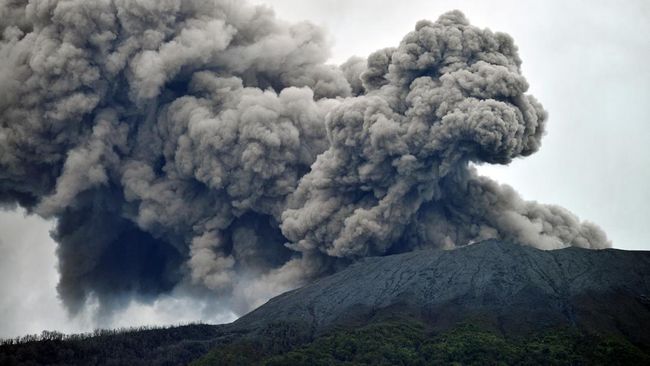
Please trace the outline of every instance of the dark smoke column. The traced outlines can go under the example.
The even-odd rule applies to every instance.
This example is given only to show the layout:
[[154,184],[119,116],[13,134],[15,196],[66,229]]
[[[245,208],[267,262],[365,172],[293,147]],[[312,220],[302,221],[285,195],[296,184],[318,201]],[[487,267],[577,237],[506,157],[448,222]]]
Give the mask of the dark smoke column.
[[365,256],[391,254],[424,246],[455,247],[493,236],[547,249],[572,245],[597,248],[609,245],[602,231],[590,224],[583,224],[562,208],[523,201],[512,189],[476,175],[470,162],[507,164],[514,158],[528,155],[538,150],[547,114],[526,91],[515,46],[507,35],[471,27],[460,12],[447,13],[434,23],[423,21],[397,47],[377,51],[366,60],[354,57],[340,67],[326,65],[328,46],[323,32],[309,23],[288,24],[276,19],[271,10],[230,1],[17,0],[0,2],[0,201],[9,207],[19,204],[37,215],[58,220],[55,232],[61,277],[58,290],[69,309],[75,311],[94,298],[108,311],[132,298],[147,300],[179,287],[212,296],[241,312],[270,296]]

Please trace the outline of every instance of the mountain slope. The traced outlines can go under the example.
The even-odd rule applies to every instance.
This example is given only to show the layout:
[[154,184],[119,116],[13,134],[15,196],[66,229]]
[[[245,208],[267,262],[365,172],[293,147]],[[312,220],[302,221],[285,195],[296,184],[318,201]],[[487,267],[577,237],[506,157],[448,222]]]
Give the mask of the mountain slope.
[[520,245],[491,240],[450,251],[425,250],[390,256],[364,259],[337,273],[276,297],[257,309],[228,325],[188,327],[77,340],[49,341],[0,346],[0,363],[70,365],[93,364],[123,364],[177,365],[196,360],[196,365],[238,365],[261,364],[273,365],[442,364],[484,364],[488,363],[581,365],[608,364],[650,364],[650,259],[650,252],[634,252],[608,249],[599,251],[571,248],[553,251],[543,251]]
[[523,333],[545,327],[562,325],[575,326],[594,331],[621,334],[643,344],[650,344],[650,337],[645,330],[650,324],[650,253],[615,250],[610,249],[597,251],[574,248],[551,251],[543,251],[524,246],[490,240],[451,251],[425,250],[390,256],[365,259],[340,272],[299,289],[278,296],[234,323],[237,328],[254,328],[280,319],[307,324],[316,333],[325,331],[333,326],[361,321],[380,312],[397,312],[423,318],[433,327],[443,329],[471,316],[479,316],[505,333]]

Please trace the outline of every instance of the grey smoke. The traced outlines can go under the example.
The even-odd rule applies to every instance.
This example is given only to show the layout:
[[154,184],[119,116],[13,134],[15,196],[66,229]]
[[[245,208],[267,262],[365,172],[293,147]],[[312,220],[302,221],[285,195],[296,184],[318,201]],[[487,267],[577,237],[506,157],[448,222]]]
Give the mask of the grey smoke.
[[21,205],[34,214],[56,219],[60,280],[57,290],[71,311],[78,311],[91,298],[108,310],[132,298],[147,300],[181,287],[191,292],[209,294],[241,312],[268,297],[344,266],[361,257],[397,253],[424,247],[452,248],[488,238],[510,240],[545,249],[575,246],[600,249],[610,245],[604,233],[592,223],[582,223],[566,209],[522,200],[513,189],[477,175],[472,164],[505,164],[538,151],[547,115],[540,104],[528,94],[515,44],[508,35],[472,27],[458,10],[442,15],[436,22],[420,21],[397,47],[382,49],[365,59],[354,57],[339,67],[327,65],[328,41],[320,29],[308,23],[289,24],[276,19],[271,9],[228,1],[169,0],[43,1],[0,0],[0,205]]

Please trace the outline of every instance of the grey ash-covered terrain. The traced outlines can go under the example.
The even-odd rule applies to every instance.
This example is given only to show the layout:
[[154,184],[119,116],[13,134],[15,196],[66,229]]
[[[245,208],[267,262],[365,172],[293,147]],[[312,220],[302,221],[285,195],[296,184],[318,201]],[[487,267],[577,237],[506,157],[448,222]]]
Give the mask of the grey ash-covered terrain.
[[453,250],[424,250],[384,257],[366,258],[342,271],[301,288],[278,296],[234,323],[237,327],[254,327],[281,319],[306,322],[316,333],[338,324],[361,320],[380,312],[408,312],[425,318],[435,326],[445,327],[469,317],[478,316],[493,322],[505,332],[519,332],[562,324],[589,328],[596,331],[617,332],[636,337],[643,342],[650,343],[650,334],[647,330],[650,325],[650,252],[607,249],[598,251],[575,248],[547,251],[495,240],[490,240]]
[[650,252],[570,248],[548,251],[496,240],[489,240],[453,250],[428,249],[390,256],[365,258],[343,270],[298,289],[280,295],[231,324],[214,326],[194,326],[112,334],[108,336],[71,340],[52,340],[0,346],[0,362],[10,365],[141,364],[178,365],[195,360],[195,365],[284,364],[438,364],[475,364],[480,361],[498,360],[506,364],[644,364],[650,361],[650,258]]

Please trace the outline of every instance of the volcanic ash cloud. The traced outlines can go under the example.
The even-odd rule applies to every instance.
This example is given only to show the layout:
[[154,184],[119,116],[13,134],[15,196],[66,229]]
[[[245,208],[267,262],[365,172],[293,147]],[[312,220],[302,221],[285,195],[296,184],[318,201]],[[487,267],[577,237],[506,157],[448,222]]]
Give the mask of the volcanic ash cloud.
[[211,294],[241,313],[269,296],[335,270],[365,256],[398,253],[424,247],[452,248],[490,237],[548,249],[575,246],[600,249],[610,245],[604,233],[592,223],[582,223],[564,208],[523,201],[513,189],[476,174],[471,163],[505,164],[539,150],[547,114],[527,90],[516,48],[510,36],[472,27],[459,11],[448,12],[434,22],[422,21],[395,47],[379,50],[365,59],[354,57],[339,67],[327,65],[328,41],[321,29],[307,23],[289,24],[276,19],[271,9],[228,1],[160,1],[110,0],[0,1],[0,203],[10,207],[18,204],[43,217],[55,218],[61,279],[57,289],[71,312],[77,311],[92,297],[108,310],[129,298],[150,299],[176,288]]

